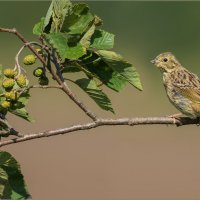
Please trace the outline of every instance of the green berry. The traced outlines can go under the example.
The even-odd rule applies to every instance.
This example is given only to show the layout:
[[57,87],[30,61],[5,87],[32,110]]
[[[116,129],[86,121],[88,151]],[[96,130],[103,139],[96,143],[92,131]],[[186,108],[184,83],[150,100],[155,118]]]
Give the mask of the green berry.
[[1,105],[2,108],[6,109],[10,108],[11,104],[10,102],[5,100],[5,101],[2,102]]
[[35,63],[36,61],[36,59],[35,55],[31,54],[26,56],[25,56],[23,60],[23,63],[26,65],[31,65]]
[[14,80],[10,78],[6,78],[6,80],[5,78],[2,84],[2,86],[6,89],[10,89],[14,86],[15,82]]
[[4,70],[3,74],[8,78],[14,78],[16,75],[16,71],[12,70],[14,69],[8,68]]
[[22,87],[26,87],[27,83],[27,81],[26,76],[25,76],[23,74],[19,75],[19,76],[16,80],[17,83],[19,87],[24,88]]
[[33,71],[33,75],[37,77],[41,77],[43,74],[43,68],[41,67],[39,67]]
[[9,92],[5,92],[4,95],[8,101],[9,100],[13,101],[17,100],[18,96],[19,96],[18,93],[14,92],[15,91],[11,91]]
[[40,77],[38,80],[39,84],[42,85],[48,85],[49,81],[50,80],[46,77]]

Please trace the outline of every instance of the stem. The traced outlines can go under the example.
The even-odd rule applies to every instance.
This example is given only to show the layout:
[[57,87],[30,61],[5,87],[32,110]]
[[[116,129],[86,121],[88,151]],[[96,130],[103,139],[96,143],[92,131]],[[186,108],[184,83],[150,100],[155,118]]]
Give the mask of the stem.
[[59,89],[63,88],[59,85],[49,85],[45,86],[37,85],[33,85],[31,86],[27,89],[39,88],[44,89],[48,89],[53,88]]

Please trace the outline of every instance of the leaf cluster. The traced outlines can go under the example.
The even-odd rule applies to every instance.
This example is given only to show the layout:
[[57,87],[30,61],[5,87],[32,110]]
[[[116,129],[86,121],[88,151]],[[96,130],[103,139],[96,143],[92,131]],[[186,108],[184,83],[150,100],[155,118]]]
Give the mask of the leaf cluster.
[[59,66],[58,70],[63,74],[82,72],[82,77],[74,82],[88,94],[102,109],[114,112],[111,102],[107,95],[102,90],[101,86],[103,85],[117,92],[121,91],[128,82],[130,84],[139,90],[142,90],[142,87],[139,75],[134,66],[117,53],[111,50],[114,46],[114,35],[100,28],[102,24],[102,20],[98,17],[92,14],[88,6],[83,3],[72,4],[69,0],[53,0],[45,17],[41,18],[40,22],[35,25],[33,29],[33,33],[44,39],[44,40],[49,47],[56,51],[56,55],[59,60]]
[[1,151],[0,154],[0,199],[11,199],[13,200],[26,199],[30,198],[30,195],[28,191],[21,172],[20,167],[18,163],[12,155],[11,155],[7,152]]

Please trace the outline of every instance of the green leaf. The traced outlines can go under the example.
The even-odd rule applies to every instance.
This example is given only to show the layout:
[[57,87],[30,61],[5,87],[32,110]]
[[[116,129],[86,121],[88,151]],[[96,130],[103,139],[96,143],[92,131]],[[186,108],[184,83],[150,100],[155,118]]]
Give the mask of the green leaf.
[[70,34],[80,34],[84,33],[87,29],[90,23],[94,20],[94,16],[89,12],[89,9],[87,5],[83,3],[78,3],[80,4],[74,4],[70,15],[66,15],[65,19],[64,20],[63,25],[61,29],[61,32],[67,32]]
[[93,24],[84,35],[81,39],[80,42],[80,44],[86,48],[89,48],[90,44],[90,42],[91,38],[94,33],[96,26]]
[[24,105],[26,105],[27,104],[30,97],[30,95],[28,91],[27,92],[23,92],[20,96],[17,101],[20,102]]
[[84,63],[85,68],[93,74],[95,74],[99,79],[104,84],[108,87],[118,92],[119,91],[123,89],[127,82],[122,76],[111,68],[110,68],[108,64],[103,61],[97,54],[91,53],[90,56],[85,57],[83,61]]
[[69,73],[80,72],[81,70],[81,69],[75,66],[66,66],[62,71],[62,73]]
[[135,87],[140,90],[142,90],[142,85],[140,79],[140,77],[138,73],[134,67],[129,63],[123,59],[123,57],[116,53],[111,51],[101,50],[99,50],[98,53],[104,61],[104,62],[108,64],[109,67],[113,69],[113,70],[117,72],[126,80]]
[[59,32],[62,26],[64,20],[67,15],[68,17],[68,15],[71,10],[72,5],[70,1],[71,0],[53,0],[52,3],[53,1],[53,6],[52,21],[51,32]]
[[43,32],[44,22],[45,18],[43,18],[45,17],[41,18],[40,22],[39,22],[36,24],[35,25],[33,29],[33,34],[38,35],[40,36]]
[[98,49],[109,49],[113,48],[114,44],[114,34],[107,32],[103,30],[95,30],[95,31],[91,39],[91,43],[90,47]]
[[30,198],[30,195],[28,191],[21,172],[20,167],[18,163],[10,153],[1,151],[3,152],[0,152],[0,198],[3,199],[10,199],[14,200],[25,199]]
[[68,44],[68,38],[66,34],[62,33],[49,33],[51,34],[47,34],[46,37],[50,44],[56,49],[62,60],[66,59],[64,58],[71,59],[77,59],[81,57],[86,53],[86,49],[79,43],[75,44]]
[[68,49],[68,44],[67,46],[68,41],[67,36],[65,34],[61,33],[51,33],[47,35],[45,35],[45,36],[50,44],[56,49],[59,54],[61,58],[62,59],[64,60],[66,56]]
[[24,119],[30,122],[34,122],[33,121],[30,117],[28,113],[25,108],[22,107],[22,108],[17,109],[13,110],[9,110],[11,113]]
[[5,197],[10,197],[11,195],[11,191],[12,191],[9,185],[8,176],[8,175],[5,170],[0,167],[0,199],[3,199]]
[[66,58],[71,59],[77,59],[81,57],[86,54],[86,49],[83,47],[82,46],[80,43],[75,44],[77,45],[71,46],[67,46],[69,47],[68,51],[66,55]]
[[43,29],[45,33],[48,33],[51,28],[52,19],[53,9],[53,1],[50,5],[49,9],[48,10],[45,18],[44,23]]
[[113,113],[114,113],[111,102],[107,95],[104,93],[103,93],[101,89],[97,87],[96,82],[93,80],[88,79],[84,78],[82,79],[76,80],[75,83],[87,93],[97,104],[100,107],[105,110],[110,111]]

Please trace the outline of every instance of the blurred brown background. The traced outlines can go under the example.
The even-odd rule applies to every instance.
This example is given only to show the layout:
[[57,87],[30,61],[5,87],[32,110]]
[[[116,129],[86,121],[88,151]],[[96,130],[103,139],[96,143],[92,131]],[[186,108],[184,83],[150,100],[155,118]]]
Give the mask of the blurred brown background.
[[[196,126],[175,127],[154,125],[154,126],[120,127],[104,127],[88,131],[35,140],[8,146],[1,149],[12,153],[20,163],[30,192],[34,199],[104,200],[200,200],[200,128]],[[182,64],[195,73],[199,74],[200,58],[200,2],[107,2],[87,1],[91,9],[104,20],[104,29],[116,34],[116,40],[115,50],[136,66],[140,74],[143,83],[144,91],[140,92],[130,86],[126,87],[122,92],[117,93],[105,88],[111,99],[116,112],[116,116],[100,110],[86,95],[75,86],[70,84],[74,92],[93,110],[100,116],[105,117],[164,116],[178,112],[168,101],[162,83],[161,74],[149,61],[158,54],[165,51],[171,51],[178,57]],[[14,116],[9,115],[9,119],[12,125],[22,132],[27,133],[34,133],[40,131],[60,128],[76,123],[80,123],[88,121],[87,117],[64,95],[59,90],[36,90],[31,91],[32,96],[28,105],[28,110],[36,122],[32,124],[24,121]],[[32,26],[39,21],[40,17],[45,15],[50,2],[6,2],[0,1],[0,27],[15,27],[30,40],[37,40],[32,34]],[[14,65],[14,56],[22,44],[15,36],[7,33],[0,33],[0,63],[9,67]],[[32,84],[37,82],[31,75],[34,67],[27,68]]]

